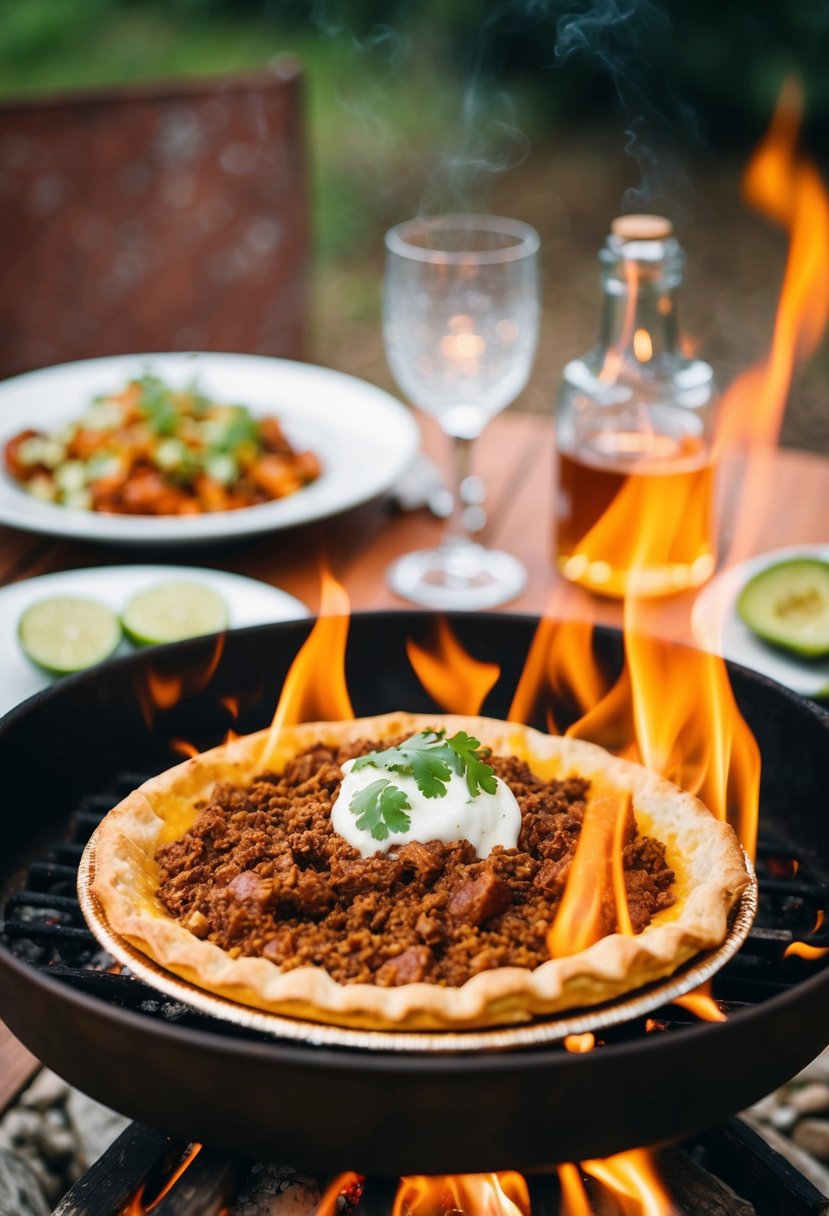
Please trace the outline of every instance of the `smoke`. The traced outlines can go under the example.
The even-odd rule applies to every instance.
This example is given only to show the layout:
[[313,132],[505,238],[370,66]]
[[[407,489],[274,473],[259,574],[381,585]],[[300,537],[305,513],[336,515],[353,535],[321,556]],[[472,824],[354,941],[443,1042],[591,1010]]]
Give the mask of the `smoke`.
[[625,148],[638,165],[641,181],[625,193],[624,206],[628,209],[643,209],[689,188],[687,178],[674,152],[677,144],[691,145],[701,143],[695,112],[675,96],[669,74],[657,69],[671,34],[669,17],[657,0],[574,0],[563,0],[563,7],[574,9],[557,18],[555,52],[558,63],[580,56],[607,75],[627,123]]

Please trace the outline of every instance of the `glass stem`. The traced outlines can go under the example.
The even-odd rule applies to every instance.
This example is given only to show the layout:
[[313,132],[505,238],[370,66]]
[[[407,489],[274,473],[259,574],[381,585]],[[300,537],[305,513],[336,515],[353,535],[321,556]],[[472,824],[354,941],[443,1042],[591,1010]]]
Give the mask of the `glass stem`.
[[453,472],[453,502],[451,514],[446,523],[444,543],[450,545],[470,544],[474,543],[466,522],[466,505],[463,497],[462,488],[471,471],[471,455],[473,438],[456,435],[451,435]]

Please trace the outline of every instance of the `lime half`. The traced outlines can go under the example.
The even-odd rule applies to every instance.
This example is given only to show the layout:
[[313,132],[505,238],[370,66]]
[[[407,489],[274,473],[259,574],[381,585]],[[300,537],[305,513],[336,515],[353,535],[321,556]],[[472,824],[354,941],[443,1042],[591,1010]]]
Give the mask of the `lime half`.
[[121,639],[121,629],[116,614],[106,606],[93,600],[63,596],[56,596],[36,602],[23,613],[18,625],[18,637],[22,650],[33,663],[51,674],[62,675],[83,670],[109,657],[117,648]]
[[182,581],[158,584],[136,594],[128,603],[122,613],[121,622],[128,637],[137,645],[157,644],[220,631],[228,626],[228,608],[222,597],[211,588],[202,584]]
[[736,606],[737,614],[752,631],[765,640],[806,659],[816,659],[829,654],[829,564],[816,558],[804,557],[790,559],[769,566],[750,579],[739,595]]

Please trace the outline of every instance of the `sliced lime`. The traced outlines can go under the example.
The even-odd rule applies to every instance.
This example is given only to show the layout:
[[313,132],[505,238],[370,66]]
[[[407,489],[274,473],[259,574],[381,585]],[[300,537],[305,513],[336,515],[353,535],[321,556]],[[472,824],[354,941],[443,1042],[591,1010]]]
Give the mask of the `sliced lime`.
[[829,564],[818,559],[805,557],[792,559],[771,565],[751,578],[739,595],[736,606],[738,615],[749,628],[763,639],[805,658],[818,658],[829,654]]
[[121,622],[128,637],[137,645],[164,643],[223,630],[228,626],[228,609],[222,597],[211,588],[202,584],[182,581],[158,584],[136,594],[128,603],[122,613]]
[[114,653],[121,639],[121,629],[116,614],[106,606],[95,601],[82,598],[56,596],[36,602],[23,613],[18,625],[18,637],[22,650],[34,664],[52,674],[62,675],[82,670],[104,660]]

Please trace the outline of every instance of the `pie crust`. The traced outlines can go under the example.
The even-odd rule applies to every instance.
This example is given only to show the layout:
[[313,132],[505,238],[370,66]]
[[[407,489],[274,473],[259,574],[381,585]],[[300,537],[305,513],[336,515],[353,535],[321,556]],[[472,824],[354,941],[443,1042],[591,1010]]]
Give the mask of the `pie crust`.
[[[243,737],[193,758],[142,784],[107,815],[89,843],[94,855],[92,891],[105,912],[110,928],[165,968],[196,985],[237,1002],[281,1014],[347,1026],[402,1030],[475,1028],[526,1021],[535,1016],[598,1004],[668,975],[700,951],[718,946],[726,936],[729,913],[750,881],[745,860],[732,828],[718,820],[695,798],[646,768],[615,757],[591,743],[542,733],[522,725],[475,717],[399,713],[341,722],[308,723],[284,729],[264,765],[268,731]],[[675,905],[659,913],[639,935],[610,934],[578,954],[549,960],[534,969],[503,967],[479,973],[455,988],[421,982],[388,988],[365,983],[340,984],[320,968],[304,966],[285,972],[267,958],[235,957],[208,941],[198,939],[168,913],[158,898],[159,868],[154,856],[159,846],[181,837],[195,822],[198,801],[208,800],[217,780],[246,787],[263,768],[279,771],[290,758],[319,743],[338,745],[360,738],[382,741],[439,725],[451,733],[463,728],[499,754],[519,756],[543,780],[577,775],[590,780],[589,798],[630,790],[639,830],[665,844],[667,861],[676,874]]]

